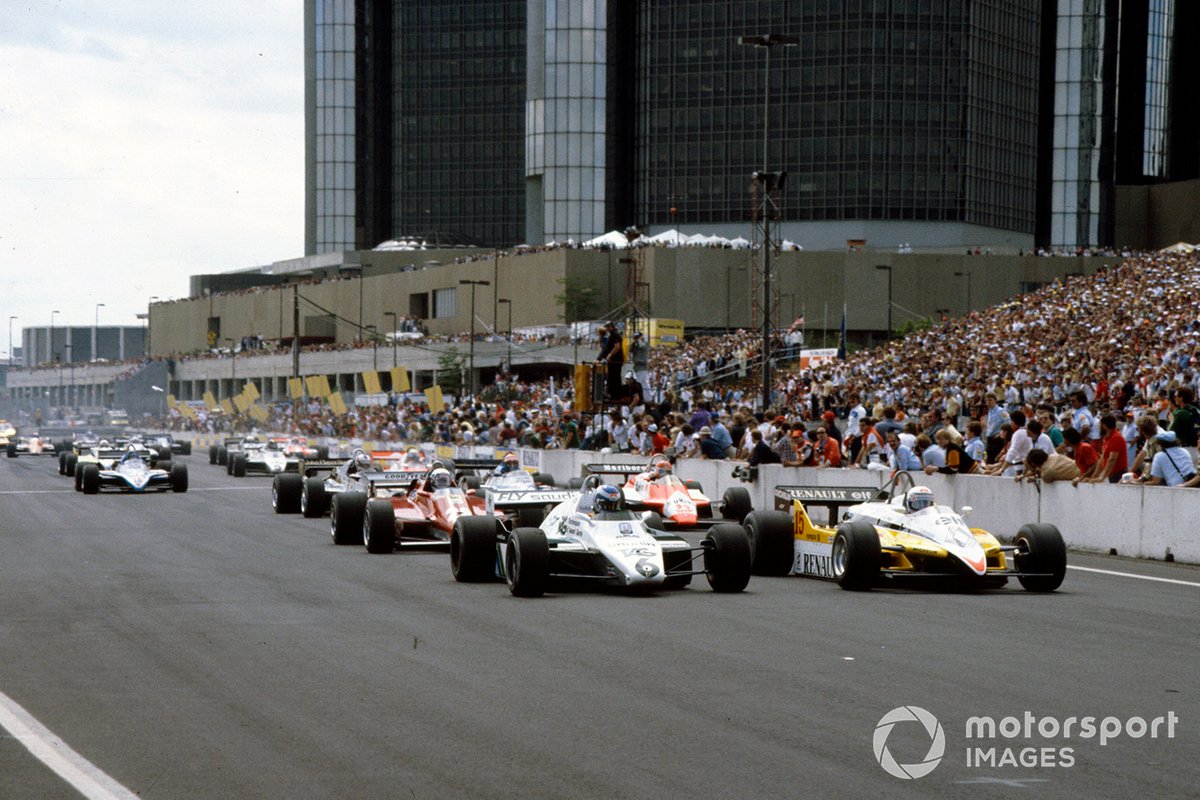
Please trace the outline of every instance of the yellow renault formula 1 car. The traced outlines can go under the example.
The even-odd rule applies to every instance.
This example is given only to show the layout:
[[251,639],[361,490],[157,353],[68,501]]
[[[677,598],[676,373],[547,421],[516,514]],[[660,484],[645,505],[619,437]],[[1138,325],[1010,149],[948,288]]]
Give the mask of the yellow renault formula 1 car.
[[[797,575],[833,579],[844,589],[863,590],[891,581],[913,578],[942,579],[967,588],[1000,588],[1013,576],[1029,591],[1050,592],[1060,587],[1066,572],[1066,548],[1060,532],[1051,524],[1027,524],[1020,528],[1012,545],[1004,545],[986,530],[969,527],[952,507],[934,504],[931,490],[915,484],[908,474],[901,472],[883,488],[778,486],[775,490],[776,510],[752,512],[744,522],[751,541],[752,569],[759,575]],[[813,510],[824,507],[829,511],[828,524],[813,522]],[[847,507],[839,520],[838,511]]]

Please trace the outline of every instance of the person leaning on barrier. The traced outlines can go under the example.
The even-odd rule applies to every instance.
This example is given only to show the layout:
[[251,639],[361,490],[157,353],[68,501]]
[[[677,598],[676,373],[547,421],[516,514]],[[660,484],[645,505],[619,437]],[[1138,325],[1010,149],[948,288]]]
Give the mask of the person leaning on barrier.
[[1039,479],[1043,482],[1048,483],[1058,481],[1073,481],[1081,476],[1081,471],[1073,458],[1057,453],[1050,454],[1041,449],[1032,449],[1025,460],[1024,474],[1016,477],[1017,482],[1023,480],[1030,482]]
[[1194,485],[1197,480],[1197,472],[1188,452],[1179,442],[1176,432],[1168,430],[1158,433],[1157,438],[1161,449],[1154,455],[1149,478],[1138,481],[1150,485],[1162,485],[1171,486]]

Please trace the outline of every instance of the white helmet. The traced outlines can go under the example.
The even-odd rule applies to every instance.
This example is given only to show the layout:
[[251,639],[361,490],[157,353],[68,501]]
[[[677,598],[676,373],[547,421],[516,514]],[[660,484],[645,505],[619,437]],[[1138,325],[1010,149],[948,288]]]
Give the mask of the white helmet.
[[932,491],[928,487],[922,486],[914,486],[909,491],[906,496],[905,502],[907,511],[911,513],[934,505],[934,496]]
[[430,483],[436,489],[444,489],[449,488],[452,484],[452,477],[449,471],[443,468],[433,469],[430,475]]
[[370,456],[361,450],[356,450],[353,457],[355,467],[361,470],[366,470],[370,468],[371,464]]

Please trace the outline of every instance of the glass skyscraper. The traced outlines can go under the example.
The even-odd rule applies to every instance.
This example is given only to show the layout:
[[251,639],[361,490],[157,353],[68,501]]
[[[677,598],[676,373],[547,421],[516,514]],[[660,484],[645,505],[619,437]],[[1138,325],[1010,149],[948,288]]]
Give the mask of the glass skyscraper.
[[[1197,177],[1196,81],[1173,80],[1197,57],[1174,44],[1196,29],[1200,13],[1174,0],[758,0],[531,0],[419,3],[408,0],[307,0],[308,140],[308,252],[370,247],[388,238],[427,235],[495,247],[582,239],[629,226],[741,235],[756,210],[750,175],[764,164],[789,174],[778,199],[777,234],[817,250],[843,246],[850,239],[942,249],[974,244],[1071,247],[1105,244],[1111,235],[1114,186]],[[794,36],[796,46],[771,48],[769,70],[763,49],[737,45],[739,35]],[[768,153],[764,153],[764,110],[769,105]]]

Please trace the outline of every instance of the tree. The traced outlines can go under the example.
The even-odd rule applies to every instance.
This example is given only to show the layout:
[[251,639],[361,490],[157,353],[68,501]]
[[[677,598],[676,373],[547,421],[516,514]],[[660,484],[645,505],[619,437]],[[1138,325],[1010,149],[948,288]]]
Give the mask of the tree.
[[444,393],[457,395],[465,384],[464,377],[464,371],[466,367],[466,357],[455,347],[450,347],[438,356],[438,382]]
[[562,306],[563,310],[559,318],[569,324],[575,322],[594,318],[595,312],[595,307],[599,297],[599,290],[592,281],[581,278],[564,277],[557,280],[564,288],[563,292],[555,296],[556,303]]

